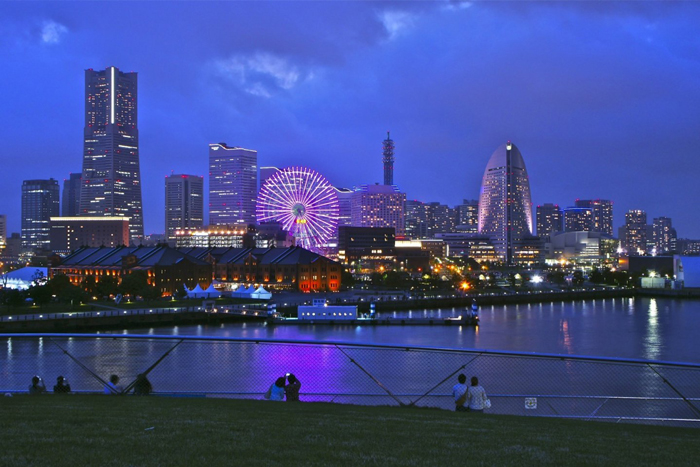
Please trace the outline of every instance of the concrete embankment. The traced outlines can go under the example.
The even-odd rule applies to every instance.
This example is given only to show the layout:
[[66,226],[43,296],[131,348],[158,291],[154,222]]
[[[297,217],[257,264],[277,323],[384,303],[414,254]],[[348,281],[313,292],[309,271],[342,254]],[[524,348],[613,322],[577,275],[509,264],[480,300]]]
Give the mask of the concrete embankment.
[[[16,321],[0,321],[0,332],[88,332],[100,330],[157,327],[202,324],[217,324],[225,322],[264,321],[265,316],[241,315],[237,313],[208,313],[201,311],[183,311],[183,312],[91,317],[76,316],[66,319],[22,319],[22,315],[16,315]],[[679,297],[679,294],[667,295],[663,292],[683,292],[673,291],[655,290],[649,293],[640,289],[606,289],[553,292],[540,291],[531,293],[489,294],[461,297],[427,298],[411,300],[383,300],[375,301],[377,311],[381,313],[413,309],[458,308],[467,308],[472,304],[472,298],[476,298],[480,306],[569,301],[626,297],[641,295]],[[280,307],[278,303],[277,311],[287,316],[297,316],[297,306]],[[369,300],[357,303],[359,313],[368,313],[370,306]],[[696,295],[689,294],[685,296],[696,298],[700,297],[696,290]],[[350,305],[354,303],[342,303]]]
[[[375,302],[376,312],[387,312],[405,310],[447,308],[462,308],[471,306],[472,299],[476,298],[479,306],[566,301],[613,298],[620,297],[632,297],[635,293],[634,289],[620,288],[601,289],[578,291],[559,291],[555,292],[541,291],[530,293],[491,294],[471,295],[464,297],[425,298],[410,300],[379,300],[375,301],[369,298],[364,301],[355,303],[341,303],[345,305],[357,305],[359,313],[368,313],[370,308],[370,302]],[[296,316],[297,306],[282,307],[278,305],[277,310],[284,315]]]
[[58,333],[63,332],[87,332],[99,330],[139,328],[204,324],[217,324],[225,322],[264,321],[265,316],[242,316],[235,314],[216,314],[199,311],[193,312],[120,316],[86,317],[74,317],[62,319],[42,319],[22,320],[22,315],[16,316],[16,321],[0,323],[0,332],[15,332],[19,333],[44,332]]

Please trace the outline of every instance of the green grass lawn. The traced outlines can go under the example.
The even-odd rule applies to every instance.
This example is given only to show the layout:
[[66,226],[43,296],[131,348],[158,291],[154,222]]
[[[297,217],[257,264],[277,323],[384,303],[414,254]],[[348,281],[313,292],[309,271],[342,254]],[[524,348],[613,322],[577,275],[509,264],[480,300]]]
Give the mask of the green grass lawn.
[[356,406],[321,403],[297,403],[216,399],[66,395],[0,397],[0,466],[103,466],[356,465],[436,465],[602,465],[697,465],[700,460],[700,430],[691,428],[678,428],[448,412],[443,410]]

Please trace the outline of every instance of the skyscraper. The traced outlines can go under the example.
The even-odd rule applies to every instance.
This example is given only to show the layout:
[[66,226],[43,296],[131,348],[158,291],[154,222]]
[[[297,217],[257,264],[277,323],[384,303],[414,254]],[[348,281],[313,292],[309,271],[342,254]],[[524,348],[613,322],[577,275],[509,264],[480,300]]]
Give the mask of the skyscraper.
[[25,180],[22,185],[21,212],[22,210],[21,236],[23,249],[49,249],[50,243],[50,218],[58,216],[60,204],[59,200],[60,192],[59,181],[52,179],[46,180]]
[[137,76],[135,72],[123,73],[113,66],[101,71],[85,70],[85,112],[84,145],[82,180],[80,199],[80,216],[117,216],[129,218],[131,239],[143,239],[143,223],[142,200],[139,161],[139,145],[137,115]]
[[64,179],[63,187],[63,191],[61,203],[61,215],[64,217],[74,217],[79,215],[80,211],[80,194],[82,178],[82,173],[71,173],[69,179]]
[[4,249],[6,246],[7,233],[6,228],[6,215],[2,214],[0,214],[0,250]]
[[383,142],[383,155],[384,177],[384,185],[393,185],[394,183],[393,171],[394,167],[394,152],[395,146],[393,141],[390,137],[389,131],[387,134],[387,138]]
[[165,178],[165,214],[166,236],[169,241],[175,241],[175,231],[179,229],[190,228],[201,228],[203,224],[203,177],[194,175],[174,174]]
[[623,242],[623,247],[627,252],[627,254],[631,256],[645,253],[647,245],[647,219],[646,212],[641,210],[629,210],[625,216],[625,224],[623,228],[624,236]]
[[663,254],[675,250],[676,236],[676,232],[672,225],[672,219],[667,217],[653,218],[652,231],[654,247],[657,254]]
[[490,238],[499,257],[505,264],[513,264],[513,246],[519,240],[532,234],[532,207],[529,180],[525,164],[521,154],[517,147],[509,141],[497,148],[490,158],[485,170],[482,182],[479,201],[479,233]]
[[257,151],[238,147],[230,147],[223,143],[209,144],[209,225],[256,224],[256,201],[258,194],[258,178]]
[[339,203],[338,226],[348,225],[352,225],[352,199],[354,191],[347,188],[343,188],[335,187],[336,194],[337,194]]
[[593,231],[593,213],[591,208],[575,207],[569,207],[564,209],[564,231],[568,232],[583,231]]
[[413,239],[419,239],[428,238],[428,206],[423,202],[416,200],[406,200],[404,207],[404,224],[406,237]]
[[554,234],[554,233],[563,231],[563,213],[561,208],[557,205],[550,203],[546,203],[543,205],[537,205],[536,212],[537,234],[540,237]]
[[472,200],[464,199],[462,204],[456,207],[457,213],[457,225],[459,226],[459,230],[466,233],[478,233],[478,225],[479,221],[478,212],[479,212],[478,205],[478,200]]
[[613,228],[613,201],[600,199],[590,200],[583,200],[577,199],[575,202],[575,206],[579,208],[590,208],[591,210],[592,218],[590,230],[592,231],[605,233],[612,236]]

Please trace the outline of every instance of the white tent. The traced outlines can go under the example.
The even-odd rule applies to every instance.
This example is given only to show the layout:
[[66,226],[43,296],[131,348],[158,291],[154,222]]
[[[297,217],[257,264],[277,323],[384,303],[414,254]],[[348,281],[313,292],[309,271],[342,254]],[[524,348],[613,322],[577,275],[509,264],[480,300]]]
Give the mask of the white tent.
[[46,267],[25,267],[7,273],[0,276],[0,285],[10,289],[25,290],[32,286],[36,278],[47,278],[48,270]]
[[220,292],[214,288],[214,284],[212,282],[209,287],[205,290],[202,292],[207,295],[205,296],[208,298],[217,298],[221,296],[221,292]]
[[251,298],[258,299],[270,299],[272,295],[269,291],[265,290],[261,285],[260,287],[252,293]]
[[190,290],[185,286],[187,292],[188,298],[202,298],[206,297],[206,294],[199,284],[197,284],[194,289]]

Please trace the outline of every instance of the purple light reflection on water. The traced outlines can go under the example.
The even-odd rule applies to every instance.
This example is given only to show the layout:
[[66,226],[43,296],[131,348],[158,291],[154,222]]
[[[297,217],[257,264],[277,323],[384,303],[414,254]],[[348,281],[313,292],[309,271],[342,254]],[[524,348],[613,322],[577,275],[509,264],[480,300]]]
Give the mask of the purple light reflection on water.
[[[696,345],[696,335],[700,328],[700,300],[646,299],[613,299],[481,307],[480,313],[481,326],[477,328],[436,324],[431,326],[399,325],[386,326],[318,325],[290,325],[268,326],[262,323],[226,324],[214,326],[179,326],[176,333],[182,335],[313,340],[486,349],[667,360],[700,363],[700,354]],[[441,318],[459,315],[461,309],[427,310],[411,310],[413,316]],[[172,326],[141,330],[129,330],[132,333],[172,334]],[[408,316],[408,310],[381,315],[396,317]]]

